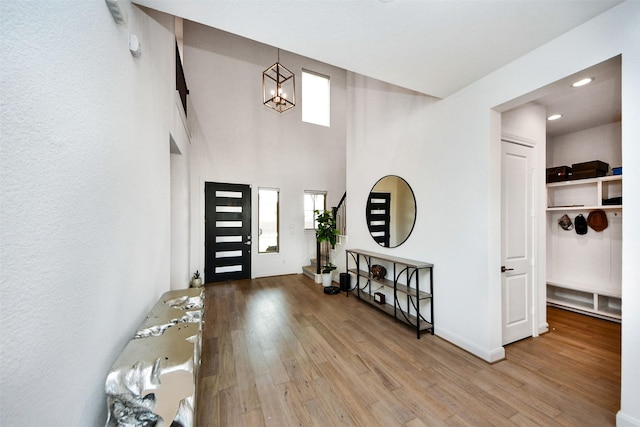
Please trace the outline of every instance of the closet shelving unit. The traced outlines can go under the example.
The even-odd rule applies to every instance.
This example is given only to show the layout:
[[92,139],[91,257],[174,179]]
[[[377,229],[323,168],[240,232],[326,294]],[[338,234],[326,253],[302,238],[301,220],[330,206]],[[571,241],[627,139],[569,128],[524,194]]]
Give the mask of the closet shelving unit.
[[[553,232],[560,233],[557,218],[563,213],[587,216],[590,211],[597,209],[603,209],[611,219],[622,215],[622,204],[605,204],[603,201],[622,196],[622,175],[614,175],[595,178],[557,182],[547,184],[547,213],[550,227]],[[593,283],[568,280],[556,271],[555,277],[547,277],[547,304],[619,322],[621,318],[621,294],[618,287],[607,284]],[[580,236],[585,239],[593,238],[595,232],[589,228],[587,235]],[[552,254],[551,256],[560,256],[560,254]],[[579,260],[576,255],[574,262]],[[562,254],[568,257],[572,254]]]

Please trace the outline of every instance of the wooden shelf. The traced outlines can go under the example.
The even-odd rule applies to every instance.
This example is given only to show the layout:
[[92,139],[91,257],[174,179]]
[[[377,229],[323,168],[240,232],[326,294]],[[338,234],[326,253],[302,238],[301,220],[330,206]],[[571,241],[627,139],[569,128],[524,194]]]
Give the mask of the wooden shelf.
[[547,188],[559,187],[580,185],[597,184],[598,182],[621,181],[622,179],[622,175],[611,175],[607,176],[592,178],[583,179],[575,180],[571,180],[555,182],[546,184]]
[[589,211],[597,209],[608,210],[621,210],[623,205],[604,205],[596,206],[598,205],[586,206],[577,206],[573,205],[571,206],[551,206],[547,208],[547,211]]
[[[547,183],[547,217],[549,233],[547,247],[550,252],[548,265],[547,294],[547,304],[610,320],[621,321],[621,295],[615,282],[620,280],[619,258],[615,266],[612,260],[620,254],[622,248],[614,243],[614,236],[621,236],[622,204],[613,205],[603,204],[603,201],[622,197],[622,174],[594,178]],[[564,213],[585,214],[598,208],[607,212],[611,229],[601,234],[589,230],[587,234],[574,239],[571,234],[566,234],[557,223],[559,217]],[[609,259],[611,263],[599,270],[590,267],[595,259]],[[610,239],[609,243],[598,245],[603,239]],[[564,278],[555,281],[552,276]],[[582,258],[586,264],[579,264]],[[606,272],[598,275],[601,270]],[[594,274],[584,273],[590,271]]]
[[418,291],[414,288],[405,285],[394,283],[392,280],[375,278],[374,276],[370,274],[366,271],[359,271],[355,269],[349,269],[348,271],[353,274],[366,279],[370,281],[392,289],[395,287],[397,291],[406,294],[410,295],[419,299],[427,299],[432,297],[431,293],[423,291]]
[[551,212],[556,211],[582,211],[599,209],[608,210],[621,210],[623,205],[609,205],[603,204],[603,200],[622,196],[622,175],[607,176],[578,180],[574,180],[549,183],[546,185],[547,191],[547,211]]
[[547,283],[547,304],[559,307],[610,320],[620,321],[621,317],[621,297],[612,295],[601,294],[596,291],[583,289],[573,288],[569,286]]
[[[356,276],[356,284],[353,290],[358,298],[378,308],[397,319],[415,328],[418,340],[422,331],[430,330],[432,335],[434,334],[433,295],[433,264],[380,254],[364,250],[346,249],[347,271]],[[390,303],[380,304],[374,300],[373,283],[394,291]],[[370,270],[374,263],[390,263],[391,268],[386,267],[388,278],[377,278],[372,275]],[[426,291],[420,289],[420,270],[428,270],[429,282]],[[430,316],[428,321],[420,311],[420,302],[428,301],[430,310]],[[405,301],[400,298],[406,296],[406,309],[401,307]],[[349,268],[350,262],[355,264],[355,268]],[[402,277],[405,283],[399,282]]]

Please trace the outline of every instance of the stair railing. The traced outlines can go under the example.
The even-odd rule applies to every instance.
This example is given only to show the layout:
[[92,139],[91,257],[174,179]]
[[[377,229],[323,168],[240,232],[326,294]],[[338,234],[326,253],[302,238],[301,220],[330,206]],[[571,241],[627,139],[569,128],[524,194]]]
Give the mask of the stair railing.
[[[339,235],[346,235],[346,192],[345,192],[336,207],[332,207],[332,214],[336,221],[336,227]],[[326,258],[326,263],[323,259],[323,256],[321,242],[316,241],[316,274],[320,274],[322,266],[330,263],[330,246],[327,241],[326,252],[324,255]]]
[[336,226],[339,235],[347,235],[346,226],[346,192],[345,192],[339,202],[337,207],[332,207],[332,214],[336,221]]

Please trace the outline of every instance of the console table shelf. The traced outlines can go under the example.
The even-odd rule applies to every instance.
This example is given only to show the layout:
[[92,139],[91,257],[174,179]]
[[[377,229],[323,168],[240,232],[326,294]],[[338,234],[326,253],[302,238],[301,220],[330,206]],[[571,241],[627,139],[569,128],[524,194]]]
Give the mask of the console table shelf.
[[[347,271],[356,277],[356,286],[348,292],[355,291],[358,298],[378,308],[397,319],[415,328],[418,340],[422,331],[429,331],[434,335],[433,294],[433,264],[396,257],[358,249],[346,249],[346,256]],[[374,285],[379,285],[380,289],[387,288],[393,292],[390,302],[381,303],[375,300]],[[391,278],[377,278],[371,272],[371,267],[377,263],[384,264]],[[428,288],[421,290],[420,285],[420,276],[421,272],[429,275]],[[420,303],[428,300],[430,318],[426,319],[421,310]],[[403,278],[405,283],[400,283]]]

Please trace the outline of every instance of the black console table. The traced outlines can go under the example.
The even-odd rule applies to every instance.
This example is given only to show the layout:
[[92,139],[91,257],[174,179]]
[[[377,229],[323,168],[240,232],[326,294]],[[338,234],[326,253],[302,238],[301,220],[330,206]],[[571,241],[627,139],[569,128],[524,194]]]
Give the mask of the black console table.
[[[357,297],[381,309],[395,318],[415,328],[418,340],[422,331],[430,330],[431,334],[434,335],[433,284],[433,264],[385,255],[364,250],[354,249],[346,249],[346,263],[347,271],[355,276],[356,284],[349,292],[356,292]],[[381,302],[376,295],[377,291],[384,288],[393,289],[393,300]],[[372,273],[372,266],[378,264],[384,266],[387,271],[387,277],[375,277]],[[428,289],[420,288],[420,271],[428,271],[429,280]],[[426,319],[421,311],[420,303],[425,300],[429,300],[430,318]],[[379,289],[371,289],[378,284]]]

